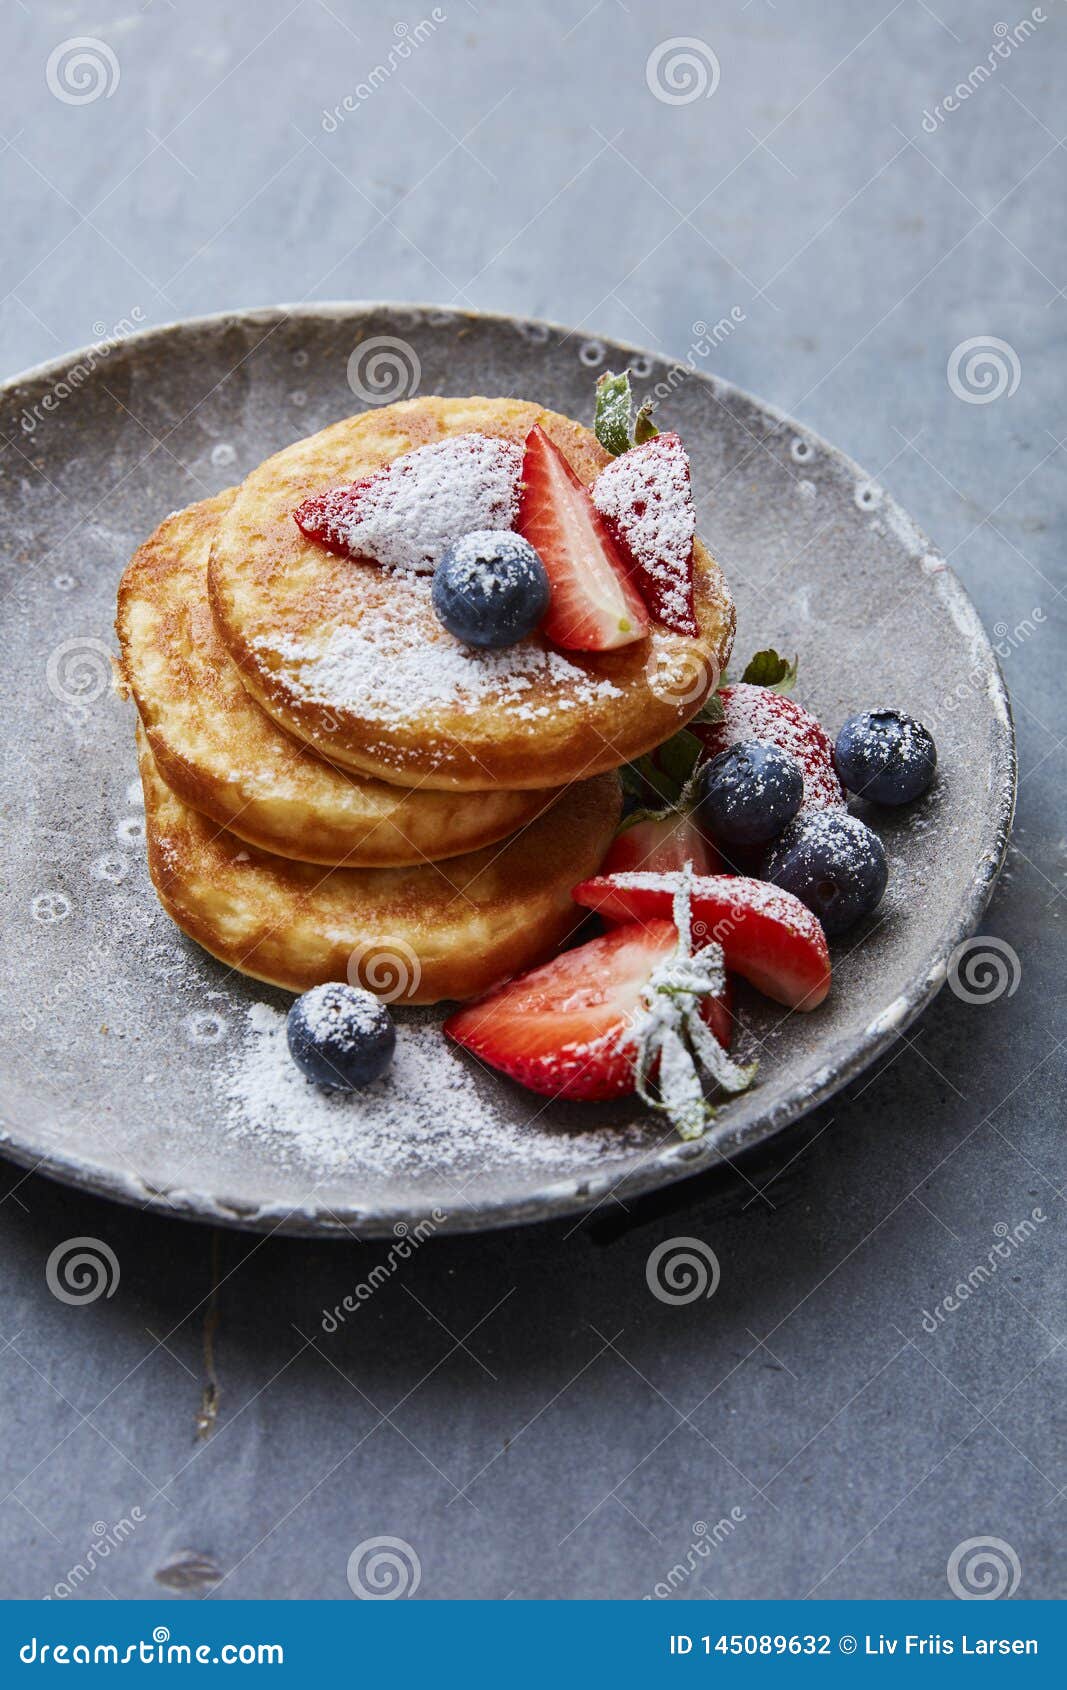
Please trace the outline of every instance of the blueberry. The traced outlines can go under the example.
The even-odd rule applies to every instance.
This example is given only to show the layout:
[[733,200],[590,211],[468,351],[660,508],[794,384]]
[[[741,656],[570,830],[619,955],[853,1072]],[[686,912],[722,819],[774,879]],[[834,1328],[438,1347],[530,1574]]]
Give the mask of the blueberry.
[[333,981],[310,989],[295,1001],[288,1012],[287,1033],[290,1054],[307,1078],[321,1087],[350,1092],[366,1086],[386,1072],[391,1062],[396,1044],[396,1029],[387,1006],[367,990]]
[[446,547],[433,577],[432,604],[442,625],[460,641],[480,648],[497,649],[510,646],[534,632],[548,609],[550,597],[549,579],[540,555],[528,541],[511,531],[482,530],[470,533]]
[[773,845],[764,864],[764,878],[794,894],[818,916],[827,934],[839,934],[877,906],[885,889],[888,873],[885,850],[878,836],[857,818],[838,808],[828,808],[796,820]]
[[849,719],[841,729],[835,744],[835,761],[840,778],[847,789],[859,796],[887,805],[905,804],[920,796],[930,785],[935,771],[937,756],[934,740],[926,728],[910,716],[893,710],[881,709],[862,713]]
[[804,795],[803,772],[797,760],[776,746],[753,742],[741,742],[712,758],[700,772],[697,816],[701,827],[713,837],[728,844],[747,845],[764,843],[776,837],[797,814]]

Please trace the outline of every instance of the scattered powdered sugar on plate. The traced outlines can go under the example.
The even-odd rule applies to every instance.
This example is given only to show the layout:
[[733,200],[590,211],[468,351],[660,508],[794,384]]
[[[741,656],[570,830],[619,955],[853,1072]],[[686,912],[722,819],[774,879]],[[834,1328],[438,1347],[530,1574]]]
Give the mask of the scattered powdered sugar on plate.
[[[403,724],[441,707],[479,712],[489,703],[523,720],[565,709],[592,706],[599,700],[620,696],[620,689],[607,679],[587,672],[557,651],[528,640],[496,652],[465,646],[434,620],[412,639],[413,608],[410,595],[367,611],[355,623],[337,623],[323,641],[311,642],[294,635],[257,642],[258,648],[276,653],[290,668],[286,678],[296,695],[337,708],[347,708],[383,725]],[[410,593],[429,600],[429,581],[412,581]],[[528,694],[550,688],[552,700],[533,703]]]
[[692,567],[695,521],[688,457],[678,435],[664,435],[622,454],[603,469],[592,487],[592,500],[629,552],[650,595],[652,612],[677,632],[693,637],[698,631],[692,608]]
[[487,1093],[490,1082],[479,1081],[466,1059],[445,1041],[438,1022],[398,1022],[396,1051],[390,1073],[360,1092],[347,1095],[320,1089],[305,1079],[288,1054],[285,1014],[261,1003],[250,1006],[243,1036],[227,1054],[221,1077],[227,1130],[286,1161],[296,1161],[326,1174],[349,1170],[385,1175],[410,1175],[439,1169],[449,1175],[486,1165],[554,1166],[588,1160],[589,1165],[648,1141],[640,1127],[555,1133],[544,1126],[544,1099],[530,1098],[530,1120],[521,1124],[508,1119]]
[[354,487],[335,489],[321,497],[323,518],[335,543],[342,542],[353,558],[366,558],[402,571],[433,572],[447,543],[473,530],[509,530],[517,518],[523,448],[512,440],[472,433],[452,437],[408,452]]

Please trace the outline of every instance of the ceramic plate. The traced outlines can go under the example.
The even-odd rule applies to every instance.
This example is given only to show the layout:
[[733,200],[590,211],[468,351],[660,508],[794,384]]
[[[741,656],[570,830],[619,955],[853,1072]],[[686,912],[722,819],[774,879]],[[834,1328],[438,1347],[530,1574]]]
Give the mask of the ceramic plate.
[[[418,308],[341,305],[218,316],[155,330],[32,371],[0,390],[4,722],[0,766],[7,866],[0,895],[4,1096],[0,1143],[10,1158],[58,1179],[129,1202],[250,1228],[363,1237],[414,1229],[473,1230],[556,1216],[671,1183],[771,1137],[872,1062],[934,995],[988,899],[1005,850],[1014,794],[1013,738],[1007,696],[987,639],[960,583],[902,510],[844,454],[729,383],[540,322]],[[770,643],[801,658],[800,698],[834,729],[857,707],[889,701],[928,722],[940,745],[939,781],[913,813],[877,818],[891,861],[890,888],[876,922],[835,946],[833,994],[817,1014],[789,1014],[752,994],[742,998],[743,1044],[760,1054],[758,1085],[724,1108],[704,1140],[684,1145],[632,1108],[546,1105],[444,1046],[432,1015],[408,1012],[396,1081],[367,1102],[329,1105],[294,1075],[279,1051],[285,996],[230,973],[181,936],[158,908],[145,870],[131,709],[110,688],[115,585],[132,550],[166,513],[237,481],[274,450],[368,404],[420,393],[519,395],[588,421],[597,370],[627,364],[690,449],[702,532],[724,567],[739,606],[738,657]]]

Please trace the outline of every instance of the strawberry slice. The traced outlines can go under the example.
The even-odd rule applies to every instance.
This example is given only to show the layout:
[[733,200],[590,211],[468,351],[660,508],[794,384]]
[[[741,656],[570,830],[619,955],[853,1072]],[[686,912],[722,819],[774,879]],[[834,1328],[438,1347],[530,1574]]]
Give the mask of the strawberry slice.
[[451,436],[405,453],[357,483],[333,488],[308,498],[292,514],[303,533],[337,555],[376,562],[387,567],[419,573],[433,571],[447,543],[475,530],[510,530],[517,516],[522,448],[512,440],[474,433]]
[[617,456],[599,475],[592,489],[592,501],[605,519],[631,569],[651,614],[675,633],[695,637],[699,632],[693,604],[693,558],[695,520],[688,455],[678,434],[666,432]]
[[832,742],[819,722],[795,700],[768,687],[741,682],[721,689],[716,696],[723,706],[723,719],[713,723],[690,724],[690,730],[702,739],[711,757],[744,740],[778,746],[799,761],[804,774],[804,795],[800,813],[846,805],[845,795],[834,766]]
[[715,847],[699,829],[691,811],[672,810],[659,814],[647,814],[622,829],[615,837],[601,865],[600,874],[607,875],[636,870],[660,873],[683,869],[689,861],[698,876],[719,875],[722,871],[722,861]]
[[[447,1036],[485,1062],[539,1094],[585,1100],[616,1098],[633,1092],[635,1049],[628,1036],[642,993],[654,969],[673,953],[678,935],[671,920],[659,919],[620,927],[498,987],[479,1002],[464,1007],[444,1022]],[[729,1042],[731,1014],[728,990],[721,998],[704,1000],[704,1017],[721,1043]]]
[[[825,933],[816,916],[793,895],[764,881],[738,876],[718,876],[693,879],[691,899],[693,944],[714,940],[722,946],[727,970],[738,973],[772,999],[794,1009],[809,1011],[821,1004],[830,990],[831,968]],[[670,916],[679,875],[636,872],[594,878],[579,885],[571,894],[576,902],[616,921],[657,923]]]
[[542,630],[551,641],[567,649],[599,651],[619,648],[644,638],[650,625],[644,603],[629,578],[626,565],[588,491],[544,430],[537,424],[527,436],[517,528],[541,556],[551,583],[552,597]]

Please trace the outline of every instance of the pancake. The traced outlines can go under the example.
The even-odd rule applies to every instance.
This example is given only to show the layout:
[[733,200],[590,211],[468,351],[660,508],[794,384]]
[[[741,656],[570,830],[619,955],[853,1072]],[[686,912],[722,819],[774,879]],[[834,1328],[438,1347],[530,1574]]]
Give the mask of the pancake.
[[614,832],[622,805],[618,779],[612,774],[572,786],[531,824],[503,844],[437,864],[387,868],[323,868],[286,859],[249,846],[182,802],[162,779],[142,728],[137,728],[150,872],[164,909],[188,935],[230,968],[296,992],[330,980],[351,979],[391,1001],[417,1004],[472,997],[551,954],[583,917],[570,898],[571,887],[596,872]]
[[246,691],[213,622],[206,598],[206,563],[218,521],[234,500],[232,489],[169,517],[135,554],[120,584],[117,623],[125,673],[158,765],[169,786],[183,800],[244,840],[280,854],[319,864],[398,865],[453,856],[491,844],[528,822],[554,795],[502,791],[465,794],[429,790],[411,791],[332,766],[281,730]]
[[209,592],[217,626],[250,692],[284,727],[338,763],[396,783],[466,790],[550,788],[618,766],[660,744],[694,715],[728,659],[734,628],[734,609],[720,571],[699,540],[695,549],[695,606],[700,636],[688,639],[656,625],[647,639],[607,653],[561,652],[536,635],[503,652],[480,652],[460,644],[439,624],[430,604],[430,578],[333,555],[300,533],[291,513],[309,495],[365,476],[401,454],[454,434],[475,432],[522,441],[535,422],[543,426],[587,485],[609,459],[591,433],[563,416],[519,400],[418,398],[364,413],[291,445],[250,474],[220,522],[209,569]]

